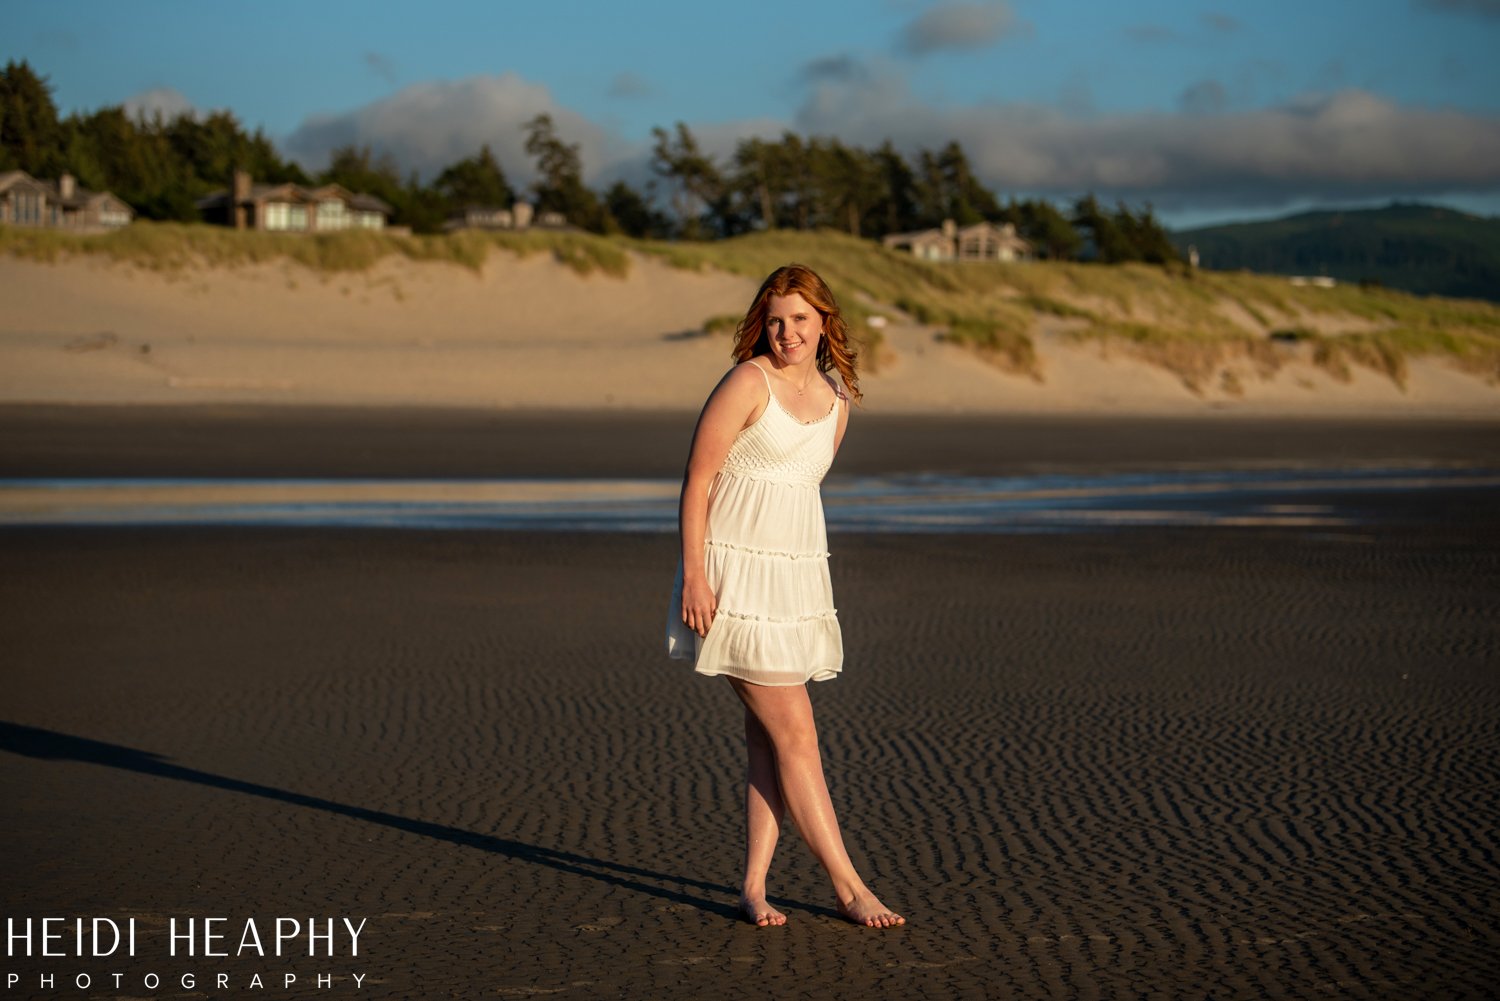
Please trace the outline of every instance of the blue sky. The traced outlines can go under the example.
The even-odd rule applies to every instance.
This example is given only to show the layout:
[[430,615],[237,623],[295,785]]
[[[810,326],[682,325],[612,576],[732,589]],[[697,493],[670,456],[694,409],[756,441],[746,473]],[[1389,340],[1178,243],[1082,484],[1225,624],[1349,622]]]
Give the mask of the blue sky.
[[552,112],[564,137],[581,145],[589,181],[646,180],[651,127],[684,121],[721,157],[750,135],[825,134],[868,147],[889,138],[906,151],[959,139],[984,180],[998,192],[1069,198],[1086,190],[1133,201],[1152,200],[1172,224],[1265,215],[1316,204],[1360,204],[1421,197],[1491,214],[1500,213],[1500,14],[1500,0],[1321,0],[1241,2],[1035,0],[701,3],[637,0],[633,3],[377,2],[133,2],[8,0],[0,59],[25,59],[51,80],[62,113],[122,103],[137,109],[230,109],[313,170],[342,142],[366,143],[425,175],[489,142],[514,180],[531,176],[519,125],[538,111]]

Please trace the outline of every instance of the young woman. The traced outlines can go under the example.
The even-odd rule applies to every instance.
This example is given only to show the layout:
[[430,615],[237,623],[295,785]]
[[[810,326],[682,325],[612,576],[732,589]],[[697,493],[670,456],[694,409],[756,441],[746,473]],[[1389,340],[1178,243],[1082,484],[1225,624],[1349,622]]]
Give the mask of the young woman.
[[746,794],[747,847],[739,907],[758,926],[783,925],[787,918],[766,901],[766,878],[783,819],[787,812],[830,878],[842,914],[859,925],[886,928],[906,921],[882,904],[862,881],[847,854],[824,778],[807,682],[834,679],[843,665],[842,637],[832,598],[824,517],[818,488],[847,430],[849,397],[861,397],[846,327],[830,289],[811,269],[793,264],[774,271],[764,282],[738,328],[733,367],[708,397],[695,431],[681,494],[679,515],[682,555],[669,614],[667,643],[670,656],[693,659],[698,674],[726,677],[745,707],[748,772]]

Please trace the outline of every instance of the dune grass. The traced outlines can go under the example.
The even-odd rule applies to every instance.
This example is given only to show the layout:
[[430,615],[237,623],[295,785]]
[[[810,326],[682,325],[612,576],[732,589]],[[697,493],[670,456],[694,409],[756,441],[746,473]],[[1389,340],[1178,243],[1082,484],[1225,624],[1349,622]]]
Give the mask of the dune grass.
[[[1226,366],[1247,364],[1264,379],[1296,357],[1305,357],[1339,379],[1349,380],[1352,365],[1371,369],[1404,387],[1410,358],[1431,355],[1447,357],[1466,370],[1500,382],[1500,307],[1487,302],[1420,297],[1386,289],[1341,285],[1330,289],[1295,286],[1276,276],[1133,265],[1107,266],[1074,263],[926,262],[841,233],[779,231],[708,243],[638,244],[634,247],[684,269],[718,268],[758,280],[781,264],[796,260],[815,268],[839,293],[841,302],[885,303],[916,322],[940,328],[943,338],[967,347],[1007,371],[1040,379],[1035,333],[1039,319],[1068,320],[1067,338],[1110,345],[1176,374],[1188,389],[1201,394],[1217,387],[1233,394],[1244,386]],[[1300,338],[1272,338],[1290,327],[1305,331]],[[1318,328],[1342,329],[1353,326],[1366,328],[1342,333],[1317,333]],[[1288,350],[1289,342],[1306,344],[1303,354]]]
[[1264,378],[1274,374],[1289,359],[1278,343],[1238,330],[1215,331],[1200,328],[1165,330],[1158,326],[1137,322],[1097,322],[1068,334],[1071,339],[1096,342],[1125,350],[1129,355],[1171,372],[1193,393],[1201,395],[1216,386],[1235,396],[1244,391],[1239,377],[1225,366],[1247,361],[1253,365],[1259,377]]
[[449,263],[478,271],[493,250],[502,249],[523,257],[546,252],[581,275],[597,271],[620,278],[628,273],[630,257],[620,242],[577,231],[484,232],[471,230],[442,236],[400,235],[368,230],[348,230],[310,235],[256,231],[238,231],[216,226],[141,221],[108,233],[80,234],[44,229],[0,227],[0,253],[41,261],[55,261],[74,254],[96,254],[149,270],[172,271],[201,266],[224,267],[288,260],[320,273],[364,272],[388,256],[416,261]]
[[[1236,379],[1224,366],[1249,364],[1264,377],[1294,357],[1304,357],[1345,381],[1354,365],[1372,370],[1404,386],[1412,357],[1437,356],[1500,384],[1500,307],[1491,302],[1416,296],[1384,288],[1294,286],[1278,276],[1131,265],[1109,266],[1071,263],[927,262],[839,232],[769,231],[709,243],[641,241],[572,231],[462,232],[440,236],[416,236],[357,230],[311,236],[232,230],[216,226],[139,222],[115,232],[94,235],[0,227],[0,253],[48,262],[79,254],[97,254],[136,266],[163,271],[290,260],[317,272],[362,272],[387,257],[454,264],[477,272],[497,249],[521,256],[544,253],[582,275],[628,276],[633,255],[646,255],[687,270],[717,269],[758,281],[778,266],[795,261],[814,267],[836,290],[865,363],[874,369],[890,351],[868,319],[880,313],[934,327],[944,337],[1010,372],[1040,379],[1036,338],[1043,333],[1113,346],[1174,373],[1194,392],[1233,387]],[[705,322],[705,332],[732,332],[737,318],[726,314]]]
[[1039,382],[1043,379],[1035,343],[1025,331],[1002,320],[981,321],[968,318],[960,318],[948,323],[944,339],[967,347],[1003,370],[1014,374],[1027,376]]

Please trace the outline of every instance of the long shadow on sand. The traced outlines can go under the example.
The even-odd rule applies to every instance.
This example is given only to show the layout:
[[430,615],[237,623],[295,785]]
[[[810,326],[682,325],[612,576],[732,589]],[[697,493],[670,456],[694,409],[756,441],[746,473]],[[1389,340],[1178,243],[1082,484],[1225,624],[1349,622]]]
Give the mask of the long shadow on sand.
[[609,861],[328,800],[172,764],[158,754],[0,720],[0,750],[42,760],[68,760],[94,764],[213,787],[328,812],[562,871],[732,918],[740,918],[736,907],[639,881],[643,879],[688,886],[710,893],[727,892],[729,887],[653,871]]

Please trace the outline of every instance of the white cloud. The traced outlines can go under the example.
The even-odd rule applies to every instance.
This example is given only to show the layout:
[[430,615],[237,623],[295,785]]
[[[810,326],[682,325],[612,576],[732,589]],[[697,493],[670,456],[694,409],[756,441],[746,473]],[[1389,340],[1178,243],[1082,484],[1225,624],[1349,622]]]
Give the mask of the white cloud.
[[163,119],[169,121],[181,115],[196,115],[197,109],[181,92],[169,87],[157,87],[128,98],[122,102],[123,109],[130,118],[141,118],[152,119],[159,113]]
[[[488,143],[512,184],[527,185],[535,178],[534,159],[524,151],[526,124],[539,113],[550,113],[560,139],[579,145],[585,182],[600,190],[621,179],[642,190],[656,178],[650,167],[651,139],[632,141],[602,127],[557,102],[546,87],[511,74],[411,85],[382,100],[345,112],[308,117],[283,144],[284,152],[313,172],[326,167],[331,151],[344,145],[369,146],[376,155],[389,155],[404,176],[414,169],[427,181],[451,163],[474,154],[484,144]],[[778,138],[792,125],[784,120],[762,118],[689,125],[702,150],[727,167],[739,142],[749,137]],[[662,127],[671,129],[676,123],[662,122]]]
[[[1500,118],[1398,105],[1368,92],[1350,89],[1256,110],[1199,114],[1070,115],[1049,106],[997,104],[958,108],[929,107],[915,100],[900,78],[889,75],[854,88],[828,83],[816,88],[797,117],[797,130],[807,134],[830,134],[869,148],[889,138],[901,149],[934,148],[954,138],[964,145],[979,177],[999,192],[1077,194],[1092,190],[1111,197],[1151,198],[1160,205],[1279,204],[1298,198],[1382,197],[1451,191],[1500,191]],[[1210,88],[1192,96],[1199,111],[1211,110],[1217,96]]]
[[533,159],[525,152],[525,124],[539,113],[550,113],[560,139],[578,145],[585,179],[592,183],[602,168],[632,151],[621,139],[557,103],[545,86],[524,80],[514,72],[498,76],[477,76],[450,82],[431,82],[411,85],[386,98],[344,113],[308,117],[288,138],[284,149],[307,169],[318,170],[326,166],[331,150],[346,145],[369,146],[378,155],[389,154],[404,173],[415,170],[426,180],[447,165],[477,152],[481,145],[488,143],[512,182],[527,183],[534,175]]
[[[1500,194],[1500,117],[1400,105],[1365,91],[1350,88],[1249,111],[1217,81],[1202,81],[1183,92],[1183,113],[1102,114],[1038,104],[931,105],[914,97],[898,61],[858,62],[839,58],[804,74],[808,95],[792,121],[765,119],[688,123],[703,149],[726,166],[739,142],[748,137],[776,138],[789,129],[806,136],[835,136],[848,143],[872,149],[888,138],[907,153],[957,140],[966,148],[979,178],[999,193],[1050,194],[1068,198],[1092,190],[1107,198],[1152,199],[1160,208],[1274,207],[1304,200],[1371,199],[1459,192]],[[619,178],[639,186],[650,180],[650,138],[627,140],[561,105],[541,86],[510,74],[407,87],[389,97],[345,113],[306,119],[285,149],[312,170],[322,169],[332,148],[352,143],[392,156],[404,173],[415,170],[425,179],[488,142],[514,183],[527,184],[535,173],[524,149],[524,124],[539,112],[550,113],[563,140],[579,144],[586,181],[598,189]]]
[[969,50],[986,48],[1008,35],[1024,32],[1028,26],[1015,16],[1008,3],[993,0],[993,2],[945,2],[926,10],[903,28],[898,40],[898,48],[909,54],[919,56],[943,50]]

